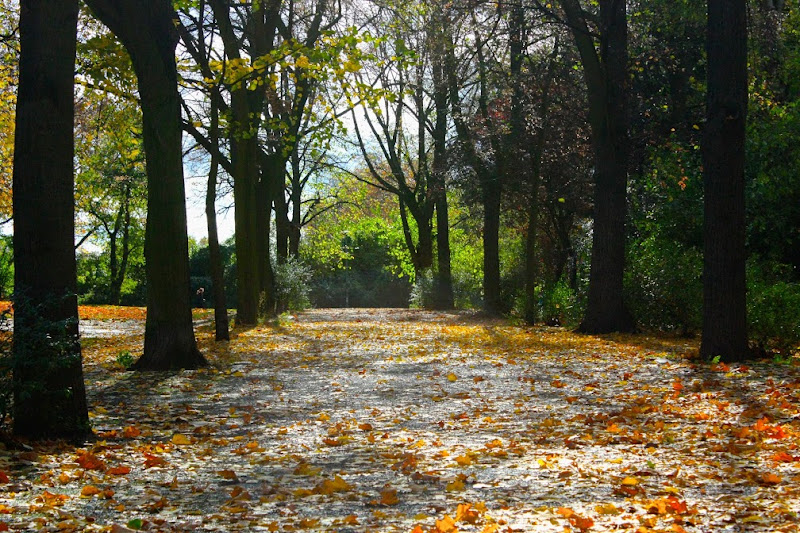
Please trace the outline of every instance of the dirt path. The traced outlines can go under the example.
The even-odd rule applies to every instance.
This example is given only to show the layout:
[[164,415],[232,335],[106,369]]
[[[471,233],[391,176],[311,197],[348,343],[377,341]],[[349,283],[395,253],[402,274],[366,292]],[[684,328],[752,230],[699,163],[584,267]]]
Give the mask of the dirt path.
[[466,314],[401,310],[314,310],[276,326],[239,330],[233,341],[205,348],[215,368],[192,372],[136,374],[113,369],[108,358],[132,339],[87,341],[87,383],[98,442],[78,450],[60,445],[24,453],[0,451],[0,472],[7,472],[9,483],[0,483],[0,530],[115,531],[137,528],[154,531],[493,531],[797,531],[800,508],[798,466],[800,425],[797,420],[798,373],[789,367],[725,368],[696,366],[684,357],[696,347],[684,342],[643,337],[586,337],[551,328],[520,328]]

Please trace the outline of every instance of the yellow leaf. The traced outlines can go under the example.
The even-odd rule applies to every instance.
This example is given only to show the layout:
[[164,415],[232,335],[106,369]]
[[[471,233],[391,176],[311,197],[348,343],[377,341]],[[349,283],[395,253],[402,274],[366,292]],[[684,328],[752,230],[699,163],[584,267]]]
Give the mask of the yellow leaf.
[[436,531],[439,533],[456,533],[458,530],[452,517],[446,514],[443,519],[435,521]]
[[304,518],[299,521],[298,525],[300,528],[307,529],[315,528],[319,523],[319,519]]
[[465,490],[465,485],[462,479],[458,479],[446,484],[446,492],[459,492]]
[[475,456],[469,453],[464,455],[460,456],[454,458],[454,460],[458,465],[463,466],[467,466],[473,464],[475,461]]
[[339,476],[337,474],[333,480],[325,479],[314,490],[317,494],[330,495],[336,492],[342,492],[350,490],[354,487],[349,484]]
[[307,463],[302,463],[297,466],[293,472],[294,475],[315,476],[319,474],[321,470],[320,468],[314,467]]
[[449,373],[447,376],[448,381],[453,382],[457,381],[458,378],[457,377],[454,373]]
[[628,476],[623,479],[621,483],[624,486],[635,486],[639,484],[640,480],[634,477]]
[[176,445],[187,445],[191,444],[191,440],[185,435],[178,433],[177,433],[172,436],[171,442]]
[[620,511],[613,503],[609,503],[607,504],[598,505],[594,508],[599,514],[604,515],[614,515],[619,513]]

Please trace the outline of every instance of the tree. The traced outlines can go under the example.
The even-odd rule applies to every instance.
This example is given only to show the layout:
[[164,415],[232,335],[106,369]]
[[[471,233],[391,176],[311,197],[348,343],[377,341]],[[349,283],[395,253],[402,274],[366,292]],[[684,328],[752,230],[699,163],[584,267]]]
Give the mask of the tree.
[[607,0],[599,2],[599,54],[587,22],[587,15],[577,0],[560,0],[580,55],[588,94],[589,114],[595,163],[594,174],[594,198],[593,235],[587,309],[579,330],[585,333],[602,333],[616,331],[633,331],[635,324],[623,301],[623,277],[625,261],[625,232],[628,149],[627,87],[628,83],[627,20],[625,0]]
[[73,164],[74,147],[73,128],[73,86],[78,8],[77,1],[51,0],[31,1],[23,0],[20,5],[20,33],[21,43],[13,179],[15,270],[15,294],[13,387],[14,391],[14,431],[18,436],[82,439],[90,432],[78,334],[75,255],[73,244],[74,233]]
[[145,252],[147,275],[147,313],[144,353],[133,367],[140,370],[157,370],[179,368],[194,368],[208,364],[197,348],[192,324],[188,256],[188,244],[181,142],[182,127],[175,52],[177,41],[174,12],[169,0],[150,0],[144,3],[136,0],[88,0],[87,4],[101,21],[118,37],[130,55],[137,78],[143,118],[143,134],[148,182],[148,215],[145,242]]
[[141,131],[141,116],[138,109],[130,102],[109,95],[86,91],[76,105],[76,159],[78,163],[76,194],[80,220],[87,227],[77,246],[90,238],[105,248],[108,275],[97,289],[102,302],[120,305],[125,281],[131,264],[142,260],[143,246],[141,235],[145,227],[145,214],[146,183],[144,155],[140,136],[135,133]]
[[703,296],[703,329],[700,353],[704,358],[709,359],[719,356],[726,361],[740,361],[748,358],[746,308],[745,254],[745,203],[744,199],[745,131],[748,101],[747,76],[747,2],[743,0],[708,0],[707,46],[708,60],[707,76],[706,121],[703,142],[704,186],[705,194]]

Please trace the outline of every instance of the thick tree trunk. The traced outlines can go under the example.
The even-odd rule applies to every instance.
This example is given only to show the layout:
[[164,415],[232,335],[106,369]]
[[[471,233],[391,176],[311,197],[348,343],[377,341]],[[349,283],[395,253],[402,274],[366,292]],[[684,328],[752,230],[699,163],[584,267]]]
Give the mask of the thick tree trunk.
[[15,276],[13,370],[14,434],[34,438],[63,438],[81,440],[90,433],[79,340],[74,243],[73,107],[73,86],[78,8],[77,1],[51,0],[22,0],[20,7],[20,56],[13,180]]
[[628,148],[627,89],[627,25],[625,0],[608,0],[600,3],[600,22],[601,32],[599,57],[578,0],[561,0],[580,54],[589,98],[589,113],[595,164],[594,174],[594,219],[590,277],[586,314],[578,330],[585,333],[603,333],[617,331],[634,331],[635,324],[623,301],[623,279],[625,264],[625,231]]
[[134,0],[87,0],[88,4],[102,22],[112,30],[129,52],[137,78],[143,116],[143,134],[148,182],[148,209],[145,243],[147,289],[147,313],[144,354],[132,367],[138,370],[159,370],[200,367],[208,364],[197,348],[192,324],[188,253],[188,245],[182,153],[182,132],[175,49],[178,39],[174,24],[175,13],[169,0],[152,0],[145,2]]
[[708,60],[707,119],[704,133],[703,154],[705,202],[704,241],[704,275],[703,331],[700,351],[703,358],[710,359],[719,356],[726,361],[740,361],[748,358],[746,311],[745,248],[745,197],[744,193],[745,131],[747,108],[747,4],[745,0],[708,0]]
[[[236,139],[237,133],[232,133],[229,138],[231,145],[232,162],[234,171],[235,234],[236,238],[235,245],[237,260],[237,303],[236,324],[241,325],[253,325],[257,323],[259,312],[259,304],[262,279],[260,270],[261,264],[259,252],[263,251],[258,242],[262,239],[259,235],[258,212],[260,205],[258,198],[258,148],[256,139]],[[234,115],[237,115],[238,100],[244,96],[234,96],[234,92],[231,97],[234,102]]]
[[[229,321],[225,291],[224,269],[219,242],[215,204],[219,163],[216,152],[212,152],[205,199],[210,265],[213,291],[215,323],[215,341],[230,340],[229,327]],[[210,139],[212,146],[218,146],[219,140],[219,110],[221,98],[219,92],[215,89],[211,97],[211,122],[209,130]]]

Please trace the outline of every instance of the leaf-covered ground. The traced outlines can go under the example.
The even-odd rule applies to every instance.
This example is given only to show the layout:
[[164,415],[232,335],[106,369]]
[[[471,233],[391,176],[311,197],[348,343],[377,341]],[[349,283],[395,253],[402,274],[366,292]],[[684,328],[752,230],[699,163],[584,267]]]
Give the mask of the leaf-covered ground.
[[119,353],[141,351],[141,316],[128,314],[119,323],[100,312],[84,328],[86,381],[97,440],[79,448],[58,444],[0,451],[0,530],[87,531],[399,531],[408,532],[605,531],[798,531],[800,507],[800,414],[800,375],[794,367],[760,363],[749,366],[700,365],[690,359],[697,346],[690,341],[642,336],[580,336],[557,328],[521,328],[467,314],[398,310],[315,310],[271,326],[236,331],[231,343],[212,344],[208,325],[199,326],[198,333],[213,368],[175,373],[125,373],[116,361]]

